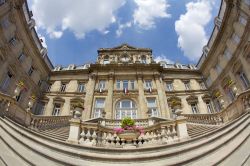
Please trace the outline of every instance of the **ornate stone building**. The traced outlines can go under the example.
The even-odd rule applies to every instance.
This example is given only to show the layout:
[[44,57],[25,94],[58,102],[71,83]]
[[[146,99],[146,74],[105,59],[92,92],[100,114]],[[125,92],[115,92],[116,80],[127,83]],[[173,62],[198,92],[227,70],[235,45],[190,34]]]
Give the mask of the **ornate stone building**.
[[[26,0],[0,0],[0,161],[0,165],[95,165],[99,164],[106,165],[153,165],[245,165],[250,164],[249,154],[250,113],[250,27],[250,0],[222,0],[218,15],[214,20],[215,25],[210,38],[197,65],[169,64],[163,61],[156,63],[149,48],[139,48],[125,44],[112,48],[99,48],[96,63],[77,66],[72,64],[67,67],[53,66],[47,55],[47,51],[43,46],[34,28],[35,22],[29,9]],[[135,120],[136,125],[144,127],[145,133],[132,140],[124,140],[113,132],[113,128],[119,126],[124,117],[130,117]],[[79,104],[85,108],[80,112],[75,107]],[[133,149],[126,149],[127,145],[132,145]]]

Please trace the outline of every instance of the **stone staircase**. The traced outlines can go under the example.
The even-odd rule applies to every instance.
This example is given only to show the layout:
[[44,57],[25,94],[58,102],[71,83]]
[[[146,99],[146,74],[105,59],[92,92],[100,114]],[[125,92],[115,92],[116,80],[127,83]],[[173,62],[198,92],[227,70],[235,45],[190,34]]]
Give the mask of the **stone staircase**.
[[187,124],[188,133],[191,138],[193,138],[198,137],[203,135],[208,134],[211,132],[212,132],[220,128],[221,127],[223,126],[215,125],[210,125],[194,124]]
[[43,134],[42,135],[56,140],[65,141],[67,140],[69,133],[69,126],[65,127],[64,127],[52,129],[40,131],[38,131],[39,134]]
[[[250,114],[246,113],[233,121],[204,135],[196,136],[197,132],[193,135],[194,137],[188,140],[176,143],[163,145],[157,145],[153,147],[130,149],[120,149],[82,146],[84,145],[75,145],[60,141],[54,138],[49,137],[53,131],[34,132],[6,118],[0,118],[0,163],[7,163],[4,165],[88,165],[88,166],[100,164],[104,166],[116,165],[123,166],[127,165],[150,166],[153,164],[156,166],[175,165],[225,165],[229,166],[240,165],[247,166],[250,162],[249,158],[250,154],[249,148],[250,146]],[[196,126],[189,126],[190,130],[195,131]],[[56,129],[62,133],[65,129]]]

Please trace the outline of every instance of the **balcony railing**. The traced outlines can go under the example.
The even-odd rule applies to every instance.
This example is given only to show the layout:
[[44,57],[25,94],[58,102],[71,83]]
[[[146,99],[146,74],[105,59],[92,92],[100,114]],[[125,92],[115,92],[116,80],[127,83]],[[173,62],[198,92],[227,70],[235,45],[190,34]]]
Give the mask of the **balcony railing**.
[[69,120],[73,117],[71,116],[43,116],[35,115],[19,106],[19,104],[15,99],[8,95],[1,93],[0,94],[0,115],[3,116],[7,117],[16,122],[22,125],[30,128],[34,130],[42,130],[54,128],[61,127],[69,125]]
[[228,122],[232,120],[237,118],[243,114],[250,111],[250,90],[247,90],[236,97],[234,101],[230,104],[229,104],[227,108],[224,109],[220,112],[215,113],[211,114],[181,114],[185,117],[186,117],[188,122],[193,123],[205,124],[216,125],[220,125]]

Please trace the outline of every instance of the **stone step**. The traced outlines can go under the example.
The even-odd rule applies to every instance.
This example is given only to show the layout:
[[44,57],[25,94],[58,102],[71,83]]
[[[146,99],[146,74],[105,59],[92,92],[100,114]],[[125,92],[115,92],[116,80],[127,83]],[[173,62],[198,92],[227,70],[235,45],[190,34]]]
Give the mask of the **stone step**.
[[[105,165],[117,165],[121,166],[130,164],[135,165],[151,166],[152,164],[157,165],[181,165],[195,163],[194,165],[200,165],[198,161],[202,160],[204,165],[210,165],[209,163],[213,158],[213,163],[218,163],[232,152],[226,150],[227,144],[233,145],[232,147],[240,146],[242,140],[247,139],[250,132],[250,127],[249,125],[250,121],[249,114],[247,114],[209,134],[209,135],[202,136],[178,143],[137,149],[122,149],[102,148],[88,147],[81,145],[74,145],[50,139],[38,133],[29,130],[13,122],[6,119],[0,119],[1,131],[1,136],[8,142],[12,137],[12,141],[20,142],[22,145],[36,153],[40,154],[40,158],[45,158],[58,164],[69,165],[95,165],[100,164]],[[18,148],[14,148],[18,153],[24,157],[28,158],[23,151]],[[37,165],[43,165],[40,161]],[[218,152],[218,154],[213,156],[213,154]]]

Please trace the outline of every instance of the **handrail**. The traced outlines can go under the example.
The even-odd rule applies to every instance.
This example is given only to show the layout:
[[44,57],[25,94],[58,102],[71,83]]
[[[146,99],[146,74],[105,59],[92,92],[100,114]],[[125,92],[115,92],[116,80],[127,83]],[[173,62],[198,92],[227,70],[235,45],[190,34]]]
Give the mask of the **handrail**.
[[60,127],[69,125],[69,121],[72,117],[72,115],[66,116],[47,116],[35,115],[28,111],[22,108],[19,104],[14,98],[9,95],[0,92],[0,114],[1,116],[5,116],[18,123],[22,125],[30,128],[34,130],[43,130],[47,129]]
[[218,125],[220,125],[228,122],[240,116],[246,112],[249,111],[250,107],[250,90],[246,90],[248,91],[243,92],[237,96],[235,100],[231,103],[224,109],[222,111],[210,114],[183,114],[181,115],[187,118],[187,122],[203,124]]

